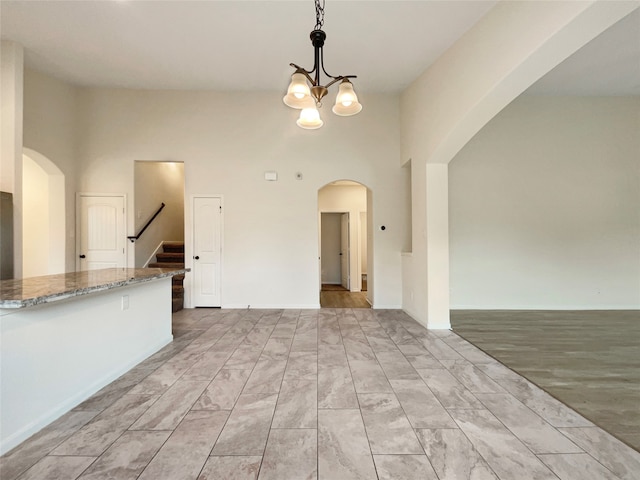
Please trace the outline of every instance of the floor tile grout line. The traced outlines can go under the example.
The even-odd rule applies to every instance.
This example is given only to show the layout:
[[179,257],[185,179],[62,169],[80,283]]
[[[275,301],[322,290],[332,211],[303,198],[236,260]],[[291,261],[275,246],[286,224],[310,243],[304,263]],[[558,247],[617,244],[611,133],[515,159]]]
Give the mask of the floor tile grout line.
[[[472,441],[468,437],[465,432],[461,429],[457,421],[450,415],[449,410],[442,404],[426,381],[418,373],[418,375],[423,384],[429,389],[434,397],[435,401],[446,411],[449,416],[456,424],[458,428],[451,428],[451,430],[459,431],[467,440],[475,452],[482,458],[489,469],[499,478],[497,474],[486,459],[480,453],[476,448]],[[427,453],[425,448],[422,444],[419,439],[416,431],[417,429],[412,427],[413,431],[418,441],[418,443],[421,447],[426,457],[437,476],[439,479],[439,475],[434,467],[431,459]],[[402,406],[401,402],[399,402],[401,407],[405,413],[406,417],[406,412]],[[417,340],[416,336],[409,332],[413,337],[413,338]],[[440,359],[434,356],[434,357],[440,364]],[[400,351],[403,356],[404,356],[404,353]],[[397,348],[398,345],[394,342]],[[417,369],[413,368],[415,369],[417,374]],[[441,430],[440,428],[435,430]],[[433,430],[432,428],[427,430]],[[393,384],[392,387],[393,390]]]
[[[551,473],[557,477],[556,473],[540,459],[539,459],[537,454],[531,450],[531,448],[514,432],[497,417],[494,413],[489,410],[483,402],[474,395],[474,397],[482,404],[484,408],[482,410],[487,412],[509,432],[516,439],[539,461],[541,465],[548,469]],[[483,457],[488,466],[493,470],[494,470],[487,458],[485,458],[480,452],[476,452],[482,457]],[[473,445],[473,442],[467,436],[463,429],[459,428],[462,432]],[[554,430],[558,431],[556,428],[550,425]],[[451,347],[458,353],[460,353],[453,347]],[[513,396],[510,392],[507,394]],[[458,423],[455,419],[454,417],[454,422]],[[520,401],[517,398],[513,397],[518,401]],[[475,366],[471,361],[470,363]],[[494,472],[497,476],[497,472]]]
[[[405,354],[399,349],[399,345],[392,337],[389,333],[389,330],[385,330],[385,325],[388,325],[384,322],[392,321],[388,319],[384,321],[379,320],[375,317],[362,316],[362,314],[355,315],[351,312],[352,315],[347,315],[340,318],[349,318],[348,322],[351,322],[354,318],[359,327],[361,333],[365,333],[360,323],[361,322],[371,323],[371,319],[377,321],[379,326],[384,330],[387,337],[392,341],[395,346],[401,353],[405,360],[408,361]],[[523,405],[530,411],[539,418],[541,418],[548,425],[556,431],[562,433],[564,437],[573,442],[573,440],[566,435],[565,431],[576,430],[592,429],[595,430],[603,430],[596,425],[592,425],[587,427],[574,426],[562,427],[561,431],[560,427],[556,427],[543,418],[533,410],[528,405],[524,404],[521,400],[508,390],[507,389],[505,395],[510,395],[511,398],[515,398],[517,402]],[[581,452],[563,453],[544,453],[536,454],[531,451],[532,454],[543,464],[539,457],[545,455],[576,455],[580,454],[581,455],[585,453],[587,454],[589,458],[595,461],[605,469],[615,475],[611,470],[586,451]],[[447,340],[451,337],[443,336],[438,338],[440,339],[457,353],[460,354],[463,359],[470,364],[476,369],[478,364],[461,354],[459,349],[465,350],[463,346],[459,345],[455,342],[449,343]],[[158,368],[161,368],[165,364],[178,355],[186,348],[194,342],[197,341],[200,336],[205,334],[209,329],[199,329],[197,337],[193,338],[180,349],[175,352],[173,352],[171,357],[164,361]],[[130,427],[127,428],[99,455],[95,457],[91,464],[81,473],[78,475],[82,475],[104,456],[105,452],[112,448],[115,443],[123,437],[121,436],[128,432],[132,432],[134,430],[129,430]],[[524,444],[524,443],[515,433],[510,431],[508,427],[492,412],[487,408],[485,403],[479,400],[481,405],[484,407],[483,410],[488,412],[494,418],[508,431],[516,437],[520,442]],[[57,445],[63,443],[71,436],[72,436],[87,425],[91,423],[95,420],[94,416],[90,421],[84,424],[77,429],[64,439],[60,441]],[[316,355],[318,354],[320,345],[319,323],[316,323],[316,333],[317,337],[316,342]],[[280,383],[280,390],[281,390],[283,379],[290,362],[291,358],[291,344],[289,350],[287,357],[287,361],[285,365],[285,372],[283,372],[283,378]],[[381,367],[376,350],[374,350],[369,343],[369,340],[365,334],[365,339],[366,343],[373,351],[375,359],[377,364]],[[259,316],[258,320],[252,319],[248,322],[252,324],[251,328],[248,332],[244,334],[244,338],[256,327],[260,317]],[[462,430],[464,436],[467,440],[474,448],[478,455],[486,461],[486,459],[476,450],[474,445]],[[340,321],[337,324],[340,334],[341,344],[344,350],[344,339],[342,336],[342,331],[340,328]],[[358,400],[358,409],[360,412],[360,417],[364,425],[364,420],[362,416],[362,411],[359,400],[357,392],[356,393],[356,397]],[[156,395],[155,401],[143,412],[139,415],[144,415],[145,412],[155,404],[162,395]],[[371,451],[370,442],[369,443],[369,448],[374,466],[377,470],[377,466],[375,464],[375,457]],[[64,455],[62,456],[56,456],[59,457],[86,457],[86,455]],[[462,384],[465,389],[469,391],[473,394],[459,379],[458,377],[452,374],[457,381]],[[387,372],[383,368],[382,371],[386,379],[390,382]],[[153,459],[156,456],[162,447],[166,443],[166,439],[162,446],[157,449],[155,453]],[[518,378],[522,378],[527,381],[526,377],[523,376],[516,372],[515,373]],[[207,350],[205,352],[210,350],[215,349],[215,345],[219,340],[219,339]],[[319,358],[317,355],[316,360],[316,370],[319,366]],[[424,379],[421,376],[420,379],[428,388],[430,388]],[[465,339],[458,336],[462,341],[471,345],[473,345]],[[489,374],[488,376],[497,383],[502,386],[499,380],[495,380]],[[46,454],[38,460],[36,462],[40,461],[48,456],[48,454]],[[106,408],[100,411],[96,416],[98,416],[105,410],[110,407],[106,407]],[[548,469],[553,472],[554,475],[557,475],[551,467],[547,466]],[[510,369],[500,362],[496,360],[496,362],[510,370]],[[262,461],[264,458],[264,449],[260,464],[262,467]],[[417,371],[418,369],[409,362],[412,366],[413,370]],[[404,408],[401,403],[400,405],[406,417],[406,412],[404,412]],[[278,429],[270,427],[269,431],[278,430]],[[493,469],[487,461],[487,465],[493,472]],[[123,395],[128,395],[127,391],[118,398],[122,398]],[[212,450],[210,451],[207,459],[211,457]],[[367,441],[369,441],[367,432],[365,426],[365,434],[367,434]],[[235,352],[240,344],[235,346],[234,351]],[[318,387],[318,375],[316,378],[316,384]],[[540,389],[547,395],[548,393],[544,389]],[[224,428],[224,424],[218,435],[218,437]],[[134,419],[132,424],[136,422],[139,417]],[[414,434],[419,429],[413,428]],[[295,339],[295,331],[294,336],[291,340],[292,343]],[[461,431],[460,427],[451,430],[456,430]],[[167,430],[172,433],[176,430],[174,429],[172,430]],[[416,339],[415,335],[410,333],[414,339]],[[439,363],[441,360],[434,356]],[[227,331],[233,327],[229,326],[226,331]],[[262,352],[266,344],[262,346]],[[208,383],[210,384],[215,378],[215,377]],[[228,416],[226,421],[225,419],[225,426],[227,421],[229,417]],[[148,462],[147,465],[141,470],[148,467]],[[278,392],[278,399],[281,392]],[[217,440],[217,438],[214,442],[214,447]],[[445,411],[449,411],[451,409],[445,409]],[[465,410],[463,409],[457,408],[457,410]],[[530,450],[526,444],[524,446]],[[332,318],[336,318],[337,322],[337,315]],[[348,355],[347,357],[347,362],[349,362]],[[397,397],[394,390],[393,394]],[[20,475],[24,474],[25,469]],[[300,320],[298,316],[298,325]],[[231,409],[228,414],[231,415]],[[273,422],[273,414],[272,416],[272,426]],[[203,465],[203,469],[206,462],[206,460]],[[144,380],[144,376],[140,381]],[[315,430],[319,431],[319,427]],[[193,411],[192,408],[188,411]],[[54,445],[53,449],[57,448]],[[577,447],[583,450],[582,447]],[[390,455],[397,455],[395,454],[387,454]],[[454,331],[452,334],[456,335]],[[426,458],[430,461],[429,457]],[[370,328],[376,328],[375,326]],[[319,407],[317,410],[321,410]],[[265,449],[267,444],[265,443]],[[27,471],[30,467],[27,467]],[[171,434],[167,439],[170,438]],[[234,402],[234,407],[236,405]],[[317,441],[319,441],[317,436]],[[372,313],[375,315],[375,312]],[[250,370],[253,372],[253,369]],[[444,369],[448,371],[448,369]],[[317,462],[317,466],[319,466]],[[345,354],[346,356],[346,349]],[[255,363],[254,366],[255,369]],[[275,414],[275,408],[274,411]]]
[[[375,358],[376,356],[376,361],[379,365],[392,390],[391,394],[393,395],[401,409],[409,425],[417,443],[422,450],[424,455],[431,466],[433,468],[431,461],[428,457],[412,425],[407,416],[403,406],[399,400],[391,382],[386,373],[386,372],[379,363],[375,350],[373,351]],[[361,407],[359,394],[356,391],[356,397],[358,404],[360,413],[369,445],[375,470],[377,475],[378,469],[374,455],[371,449],[371,443],[363,416]],[[396,347],[398,346],[393,342]],[[355,320],[359,323],[357,319]],[[367,341],[368,344],[368,338]]]
[[316,428],[316,479],[320,479],[320,466],[319,462],[320,452],[320,426],[319,411],[320,379],[320,324],[319,313],[316,319]]
[[[186,417],[186,415],[185,415],[174,429],[171,430],[171,433],[172,432],[162,444],[156,451],[152,457],[142,470],[140,472],[136,478],[138,478],[143,474],[146,469],[156,457],[162,449],[164,446],[169,440],[176,430],[182,423]],[[229,415],[228,415],[226,420],[225,420],[224,424],[220,430],[216,439],[213,444],[212,448],[207,456],[207,460],[211,454],[212,450],[220,436],[231,414],[231,411],[229,411]],[[192,411],[194,411],[192,408],[198,400],[200,398],[198,397],[189,409],[187,413],[187,414]],[[198,474],[199,476],[206,464],[206,460],[205,460]],[[205,329],[200,335],[204,334],[209,329]],[[226,331],[225,329],[225,334],[231,327],[230,325],[229,327]],[[209,384],[209,386],[212,381],[213,383],[213,378]],[[219,339],[213,344],[215,345]],[[204,389],[208,388],[208,386]]]
[[[280,384],[277,394],[276,404],[275,405],[272,413],[267,436],[262,452],[260,466],[257,474],[256,479],[259,479],[262,468],[264,464],[264,459],[266,452],[267,446],[271,437],[272,427],[275,416],[277,409],[278,404],[280,400],[280,395],[284,378],[289,361],[291,353],[291,347],[293,343],[293,337],[292,337],[288,352],[287,359]],[[298,323],[299,315],[296,319],[296,329]],[[295,328],[294,330],[294,337],[295,335]]]
[[[378,470],[376,465],[374,456],[371,445],[371,441],[369,437],[369,433],[367,429],[364,421],[364,417],[362,412],[362,408],[358,392],[356,390],[356,400],[358,404],[358,413],[360,417],[365,434],[369,448],[369,452],[376,476],[379,477]],[[359,323],[356,318],[356,322],[359,326]],[[347,357],[347,361],[349,361],[348,356]],[[355,384],[354,387],[355,390]],[[365,338],[366,340],[366,335]],[[368,339],[367,342],[368,344]]]
[[[208,454],[207,458],[211,457],[216,445],[230,418],[239,400],[242,395],[247,382],[254,370],[259,360],[254,364],[254,365],[245,382],[242,389],[235,400],[231,410],[229,410],[229,414],[222,427],[217,437],[215,442],[213,444],[211,449]],[[253,328],[246,334],[244,338],[253,330],[259,321],[264,315],[261,315],[256,323],[255,323]],[[261,356],[266,346],[267,341],[262,347],[261,352]],[[259,472],[261,468],[263,458],[261,458]],[[241,343],[234,349],[234,353],[240,345]],[[263,453],[262,457],[264,456],[264,449]],[[278,320],[279,323],[280,316]],[[274,327],[275,330],[275,324]],[[266,443],[265,446],[266,449]],[[274,411],[275,413],[275,408]],[[203,467],[204,469],[204,464]]]

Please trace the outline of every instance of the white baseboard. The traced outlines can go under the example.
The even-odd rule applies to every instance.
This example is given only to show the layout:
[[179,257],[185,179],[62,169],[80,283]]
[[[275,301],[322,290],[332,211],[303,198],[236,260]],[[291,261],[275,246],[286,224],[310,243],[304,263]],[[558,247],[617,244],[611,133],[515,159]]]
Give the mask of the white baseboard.
[[221,307],[224,309],[321,309],[319,302],[318,304],[254,304],[249,305],[245,304],[225,304]]
[[140,353],[136,358],[117,367],[107,374],[98,379],[81,391],[66,399],[65,401],[54,406],[51,409],[5,439],[0,446],[0,454],[6,453],[69,411],[130,370],[141,362],[157,352],[173,340],[173,336],[164,339],[157,344]]

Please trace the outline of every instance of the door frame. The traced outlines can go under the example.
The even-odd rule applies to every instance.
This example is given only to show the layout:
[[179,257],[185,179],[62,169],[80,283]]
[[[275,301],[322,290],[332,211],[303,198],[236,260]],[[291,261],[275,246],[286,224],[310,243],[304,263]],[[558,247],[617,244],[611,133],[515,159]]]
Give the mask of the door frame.
[[[320,277],[319,286],[319,290],[322,291],[322,286],[324,282],[322,280],[322,272],[323,264],[324,260],[322,254],[322,215],[337,215],[339,216],[346,213],[350,213],[346,211],[319,211],[319,226],[318,245],[319,257],[318,255],[319,265],[319,273]],[[340,285],[341,283],[340,281],[335,285]],[[339,243],[341,243],[340,240],[339,238]],[[340,269],[342,268],[340,264]]]
[[[340,272],[341,285],[349,291],[352,292],[351,273],[351,260],[352,262],[351,253],[351,227],[352,229],[350,212],[349,211],[341,213],[340,218]],[[345,237],[346,235],[346,260],[345,262],[343,249]],[[346,215],[346,231],[344,221]],[[344,271],[346,265],[346,275]],[[346,278],[346,282],[342,279]]]
[[[223,194],[214,194],[207,193],[203,194],[189,194],[189,203],[185,202],[185,208],[189,209],[188,215],[185,215],[185,268],[190,268],[192,272],[194,268],[194,261],[193,257],[195,237],[194,226],[195,226],[194,211],[194,206],[195,198],[219,198],[221,208],[220,219],[220,305],[222,309],[223,307],[224,252],[224,219],[225,211]],[[195,300],[194,302],[195,289],[193,288],[192,275],[187,275],[184,280],[185,296],[185,308],[194,308]],[[188,218],[188,226],[186,221]]]
[[[76,208],[75,231],[76,240],[75,245],[75,270],[80,272],[80,263],[79,254],[81,247],[81,227],[80,223],[81,219],[81,214],[80,201],[82,197],[118,197],[123,199],[123,221],[122,230],[126,236],[128,222],[127,215],[128,211],[127,196],[125,193],[105,193],[83,192],[76,192]],[[124,246],[124,268],[127,268],[129,264],[128,260],[129,246],[126,238],[125,237]]]
[[[322,266],[321,249],[321,239],[322,235],[321,228],[321,216],[326,213],[343,215],[341,214],[349,214],[349,292],[361,292],[361,281],[358,276],[360,273],[360,261],[356,262],[356,265],[352,264],[353,250],[351,247],[353,242],[360,242],[360,229],[359,214],[356,216],[357,226],[353,224],[355,216],[350,211],[341,209],[337,210],[330,209],[324,210],[318,209],[318,250],[319,286],[318,291],[320,292],[322,288],[322,277],[321,270]],[[358,257],[360,254],[360,244],[356,243],[355,246],[358,251]],[[357,270],[354,276],[354,268]]]

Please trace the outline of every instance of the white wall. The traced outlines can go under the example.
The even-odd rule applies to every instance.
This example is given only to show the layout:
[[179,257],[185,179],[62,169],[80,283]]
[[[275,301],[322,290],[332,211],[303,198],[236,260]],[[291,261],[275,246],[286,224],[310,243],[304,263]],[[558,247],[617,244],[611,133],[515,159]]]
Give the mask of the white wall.
[[[66,271],[75,271],[76,260],[75,243],[75,211],[76,173],[76,146],[79,134],[76,121],[77,117],[77,88],[41,73],[26,69],[24,73],[24,146],[42,155],[52,162],[64,176],[65,207],[65,244],[55,255],[64,257]],[[100,193],[99,185],[96,185],[96,192]]]
[[22,278],[22,170],[23,114],[24,110],[23,97],[23,74],[24,52],[22,46],[13,42],[2,40],[0,55],[0,74],[1,131],[0,152],[0,190],[13,194],[13,272],[14,278]]
[[[449,253],[445,243],[448,233],[441,219],[448,217],[447,200],[440,198],[440,188],[430,189],[437,196],[431,197],[428,182],[435,184],[446,178],[446,171],[433,167],[427,168],[424,163],[447,165],[471,138],[492,118],[533,83],[577,50],[637,7],[637,2],[596,1],[592,2],[500,2],[405,90],[401,97],[402,143],[401,162],[412,161],[412,254],[403,257],[403,309],[429,328],[449,328],[449,295],[442,289],[449,284]],[[428,220],[428,210],[436,214],[436,222]],[[435,243],[437,248],[428,247],[428,243]]]
[[47,275],[49,270],[49,175],[33,160],[27,156],[23,156],[23,273],[24,277]]
[[165,206],[143,234],[135,243],[135,267],[142,267],[162,241],[184,241],[184,164],[179,162],[136,161],[134,169],[134,189],[135,193],[134,208],[135,221],[134,226],[135,234],[139,233],[146,223],[164,202]]
[[525,96],[519,98],[488,123],[463,149],[450,164],[451,308],[560,309],[640,308],[640,98],[535,97]]
[[[335,180],[347,178],[367,185],[372,191],[374,223],[389,226],[385,233],[374,229],[375,258],[369,262],[369,275],[373,270],[377,278],[374,307],[399,307],[401,303],[400,255],[405,218],[402,194],[403,178],[399,160],[399,109],[397,95],[363,96],[364,109],[358,116],[344,118],[335,116],[327,109],[323,110],[324,128],[306,132],[295,125],[297,113],[282,104],[281,93],[231,93],[84,89],[80,94],[79,191],[125,192],[133,208],[133,159],[184,161],[186,199],[195,194],[222,194],[224,218],[222,293],[223,306],[318,307],[319,266],[318,261],[318,189]],[[191,258],[190,214],[186,212],[186,258]],[[264,181],[264,171],[278,171],[278,182]],[[133,217],[129,215],[129,234],[133,233]],[[303,174],[303,180],[296,180],[296,171]],[[190,289],[190,278],[187,274],[185,286]]]

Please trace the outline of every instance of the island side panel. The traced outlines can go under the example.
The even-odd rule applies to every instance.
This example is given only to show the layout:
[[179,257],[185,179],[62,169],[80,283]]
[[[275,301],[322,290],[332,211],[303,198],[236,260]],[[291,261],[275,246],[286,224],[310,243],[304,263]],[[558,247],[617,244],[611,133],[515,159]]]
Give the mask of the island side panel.
[[18,309],[0,309],[0,454],[6,452],[89,397],[103,387],[172,341],[171,314],[171,276],[160,279],[73,298],[53,303]]

